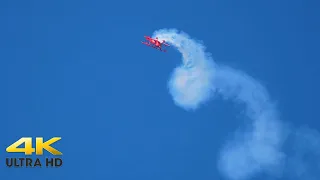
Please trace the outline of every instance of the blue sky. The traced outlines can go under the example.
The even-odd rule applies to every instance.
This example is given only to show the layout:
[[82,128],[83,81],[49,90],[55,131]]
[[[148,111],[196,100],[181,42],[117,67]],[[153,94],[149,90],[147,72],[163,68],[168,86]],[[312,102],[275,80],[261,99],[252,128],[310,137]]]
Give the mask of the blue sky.
[[[244,71],[258,80],[266,87],[271,97],[277,104],[281,119],[297,126],[306,125],[319,130],[320,125],[317,121],[320,117],[317,113],[320,87],[318,82],[320,27],[317,22],[320,14],[316,11],[320,3],[309,1],[270,1],[266,2],[248,1],[190,1],[150,1],[139,1],[18,1],[0,1],[0,19],[2,24],[0,39],[0,78],[3,86],[0,91],[1,143],[1,150],[0,178],[16,180],[25,177],[36,180],[48,175],[48,179],[109,179],[116,180],[135,179],[170,180],[185,179],[220,179],[221,175],[216,167],[218,152],[228,136],[242,123],[237,116],[241,113],[231,102],[221,100],[211,101],[195,112],[188,112],[176,106],[168,92],[167,82],[174,68],[180,63],[181,55],[171,48],[166,54],[144,46],[140,43],[144,35],[151,35],[156,30],[164,28],[177,28],[202,41],[216,61]],[[5,147],[22,136],[43,136],[47,138],[60,135],[62,139],[57,146],[63,153],[64,166],[59,169],[8,169],[4,167]]]

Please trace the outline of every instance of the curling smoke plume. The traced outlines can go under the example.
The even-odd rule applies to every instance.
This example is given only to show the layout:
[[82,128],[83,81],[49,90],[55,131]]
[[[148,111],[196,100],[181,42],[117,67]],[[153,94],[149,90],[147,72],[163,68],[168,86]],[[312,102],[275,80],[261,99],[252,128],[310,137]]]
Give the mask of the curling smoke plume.
[[[309,152],[313,152],[313,157],[319,159],[319,153],[315,154],[316,150],[319,150],[317,137],[320,137],[314,133],[310,135],[311,130],[299,131],[299,136],[280,121],[275,104],[271,101],[267,91],[258,81],[243,72],[231,68],[214,62],[210,54],[206,53],[204,45],[200,42],[190,38],[187,34],[178,31],[174,29],[162,29],[154,33],[153,36],[165,41],[176,47],[178,51],[182,54],[182,64],[174,70],[168,85],[175,104],[187,110],[195,110],[202,104],[206,102],[216,95],[222,95],[224,98],[243,103],[246,110],[246,114],[251,121],[247,126],[246,131],[239,132],[221,148],[221,152],[219,156],[218,168],[224,177],[233,180],[240,180],[252,178],[259,173],[264,173],[278,177],[285,175],[287,171],[301,169],[300,173],[290,177],[293,179],[299,179],[316,177],[320,178],[316,172],[320,172],[320,163],[316,163],[315,170],[311,172],[307,167],[310,162],[305,162],[301,155],[307,148],[301,146],[300,150],[289,150],[286,153],[283,146],[287,144],[293,147],[300,143],[299,137],[306,138],[314,144],[318,144],[308,148]],[[285,142],[290,138],[290,143]]]

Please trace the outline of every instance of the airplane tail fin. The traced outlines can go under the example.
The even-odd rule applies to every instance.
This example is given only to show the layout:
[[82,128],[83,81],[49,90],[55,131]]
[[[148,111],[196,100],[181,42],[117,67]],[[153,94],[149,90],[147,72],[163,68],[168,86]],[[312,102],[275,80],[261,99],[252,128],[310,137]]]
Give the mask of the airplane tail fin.
[[170,46],[169,43],[168,45],[164,39],[161,44],[162,44],[166,46]]

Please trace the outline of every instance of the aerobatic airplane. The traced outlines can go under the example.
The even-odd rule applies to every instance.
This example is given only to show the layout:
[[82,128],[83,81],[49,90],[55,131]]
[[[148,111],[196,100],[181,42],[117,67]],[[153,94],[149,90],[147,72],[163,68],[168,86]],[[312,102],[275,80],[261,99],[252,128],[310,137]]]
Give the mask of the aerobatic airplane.
[[166,51],[165,49],[162,49],[162,45],[167,46],[171,46],[168,44],[166,44],[164,40],[161,42],[159,41],[157,37],[155,38],[157,39],[154,39],[148,36],[144,36],[146,40],[145,42],[143,41],[142,40],[142,44],[144,44],[148,46],[152,47],[159,50],[163,52],[167,52]]

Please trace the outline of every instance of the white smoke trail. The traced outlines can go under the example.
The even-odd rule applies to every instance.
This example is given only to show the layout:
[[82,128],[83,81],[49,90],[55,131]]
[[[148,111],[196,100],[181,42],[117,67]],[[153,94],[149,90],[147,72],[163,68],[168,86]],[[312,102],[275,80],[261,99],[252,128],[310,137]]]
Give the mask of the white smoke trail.
[[271,100],[265,88],[257,81],[243,72],[215,63],[209,54],[205,52],[205,47],[199,42],[190,38],[187,34],[178,31],[174,29],[162,29],[154,33],[153,37],[157,37],[161,40],[164,40],[176,47],[183,57],[183,63],[175,69],[169,83],[170,92],[176,104],[185,109],[195,109],[215,95],[219,94],[226,98],[240,102],[244,104],[246,108],[246,114],[252,120],[245,132],[237,133],[234,137],[234,139],[230,141],[222,148],[218,164],[218,168],[223,175],[228,178],[234,180],[248,179],[257,174],[262,172],[279,176],[284,168],[284,164],[288,161],[282,147],[284,141],[288,134],[288,130],[279,119],[275,106]]

